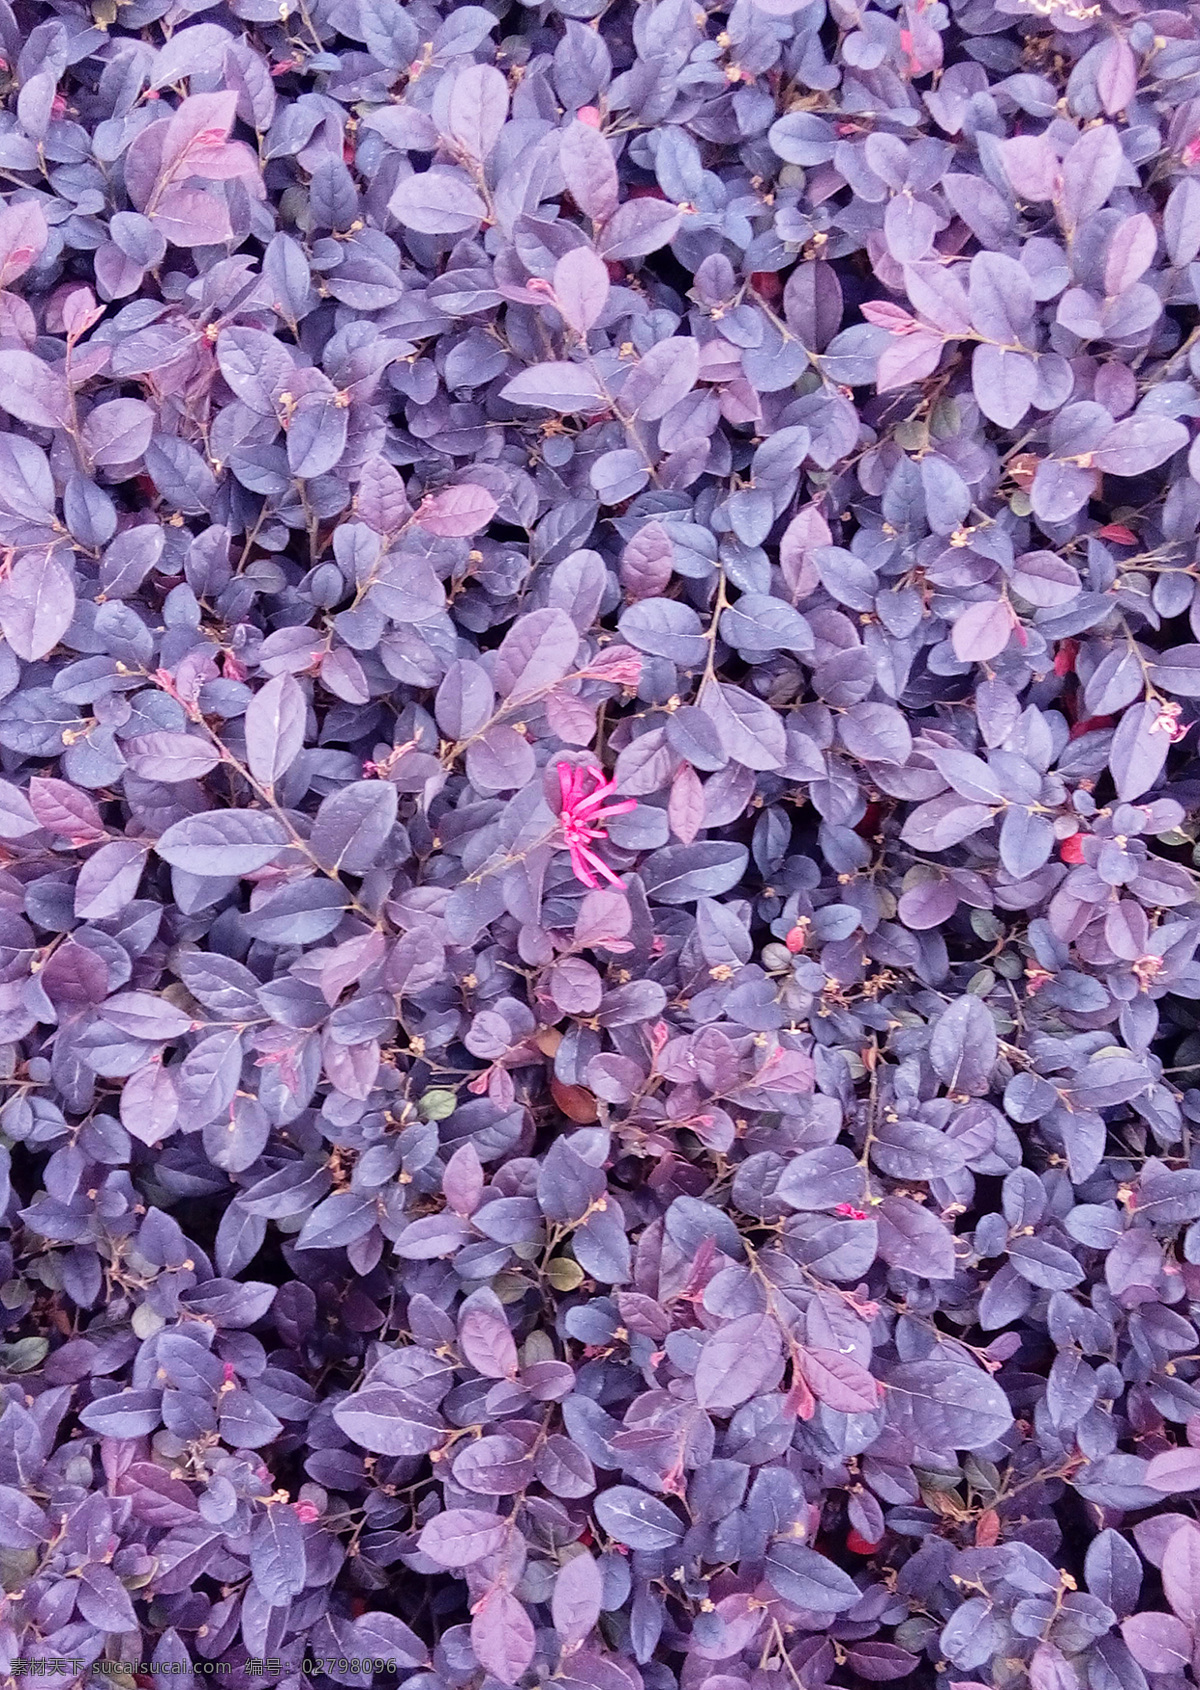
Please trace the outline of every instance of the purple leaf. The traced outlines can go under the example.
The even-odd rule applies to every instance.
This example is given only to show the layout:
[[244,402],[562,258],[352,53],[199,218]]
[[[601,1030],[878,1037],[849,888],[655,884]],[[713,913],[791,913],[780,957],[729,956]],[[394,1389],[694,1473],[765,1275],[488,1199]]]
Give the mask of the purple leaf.
[[498,1587],[488,1591],[475,1611],[471,1626],[471,1645],[477,1660],[501,1685],[516,1685],[532,1662],[535,1648],[534,1628],[522,1604],[507,1590]]
[[581,336],[585,336],[602,315],[608,298],[610,285],[606,265],[589,246],[572,248],[557,261],[553,274],[554,300],[568,326]]
[[1161,1566],[1163,1589],[1174,1612],[1187,1625],[1194,1630],[1200,1618],[1200,1531],[1189,1525],[1178,1529],[1169,1538]]
[[1137,476],[1155,468],[1188,443],[1188,431],[1183,424],[1160,416],[1139,414],[1118,422],[1101,440],[1091,456],[1094,466],[1104,472],[1125,476]]
[[1096,75],[1096,86],[1106,113],[1112,117],[1123,112],[1135,97],[1139,75],[1137,60],[1130,46],[1122,35],[1114,34],[1104,45],[1102,61]]
[[981,602],[969,605],[955,619],[951,633],[951,640],[955,655],[961,662],[986,662],[1000,655],[1009,644],[1016,621],[1005,601],[986,599]]
[[775,1543],[768,1552],[765,1569],[768,1584],[792,1607],[817,1615],[836,1615],[856,1606],[862,1594],[847,1573],[813,1549],[801,1543],[786,1540]]
[[287,831],[275,817],[259,811],[226,810],[187,817],[166,829],[155,845],[156,853],[173,866],[201,876],[241,875],[253,873],[275,860],[287,843]]
[[154,412],[149,405],[134,399],[118,399],[98,406],[89,413],[83,424],[81,435],[84,447],[92,463],[98,467],[131,466],[141,459],[150,441],[155,422]]
[[881,393],[909,385],[922,380],[936,369],[941,358],[945,343],[941,333],[931,329],[918,328],[890,341],[879,358],[876,377],[876,389]]
[[447,121],[450,135],[473,159],[482,162],[488,158],[498,139],[508,113],[509,86],[501,72],[491,65],[473,64],[459,71],[454,79],[448,102]]
[[559,160],[568,191],[580,210],[597,225],[604,223],[617,209],[619,193],[617,172],[610,145],[594,126],[575,120],[562,131],[559,144]]
[[782,1368],[782,1342],[777,1322],[768,1315],[751,1314],[732,1322],[706,1338],[695,1375],[696,1397],[701,1406],[715,1412],[727,1412],[778,1381]]
[[447,488],[426,497],[417,511],[416,520],[421,527],[433,534],[448,538],[471,536],[486,528],[496,514],[497,501],[485,488],[468,482]]
[[1121,1634],[1134,1660],[1151,1673],[1172,1674],[1182,1671],[1190,1660],[1192,1652],[1191,1634],[1183,1623],[1173,1615],[1146,1612],[1133,1615],[1121,1622]]
[[882,1394],[880,1386],[860,1363],[835,1351],[819,1349],[806,1349],[800,1352],[800,1365],[805,1381],[815,1397],[835,1411],[847,1413],[870,1413],[876,1408]]
[[603,1593],[603,1581],[595,1559],[586,1550],[563,1563],[555,1578],[551,1606],[553,1624],[565,1649],[577,1648],[590,1634],[600,1615]]
[[968,295],[973,326],[980,334],[1002,344],[1021,344],[1023,336],[1034,317],[1035,303],[1031,282],[1024,268],[1012,258],[993,252],[980,252],[970,261]]
[[211,771],[221,761],[220,754],[211,743],[195,735],[183,733],[152,733],[138,736],[125,742],[125,755],[130,767],[141,777],[170,784],[200,778]]
[[26,553],[15,560],[6,578],[0,581],[0,628],[15,653],[26,661],[35,661],[48,655],[66,632],[74,615],[76,598],[74,584],[68,569],[54,549]]
[[1038,382],[1036,365],[1032,357],[1022,352],[989,344],[977,345],[972,357],[972,381],[975,398],[985,415],[1002,427],[1015,428],[1026,414],[1036,395]]
[[514,1377],[517,1369],[517,1355],[516,1346],[498,1299],[489,1290],[472,1293],[472,1300],[465,1304],[459,1320],[459,1343],[465,1358],[484,1377],[499,1379]]
[[530,612],[516,621],[500,646],[495,662],[495,684],[500,696],[512,702],[527,698],[558,681],[569,671],[578,650],[579,635],[569,616],[562,609],[553,608]]
[[682,1541],[685,1529],[683,1523],[664,1501],[631,1486],[621,1485],[601,1492],[596,1498],[594,1506],[596,1517],[603,1530],[617,1542],[634,1549],[658,1550],[671,1548]]
[[284,673],[271,678],[252,698],[245,712],[245,736],[248,765],[255,778],[270,790],[294,763],[304,744],[307,706],[302,690],[292,675]]
[[1154,784],[1163,768],[1171,742],[1172,724],[1169,718],[1164,720],[1159,707],[1149,701],[1131,706],[1123,713],[1112,740],[1108,761],[1121,800],[1127,802],[1142,795]]
[[20,421],[40,427],[53,429],[65,426],[70,412],[70,396],[66,381],[58,368],[49,365],[28,351],[8,348],[0,351],[0,407]]
[[682,219],[679,208],[654,199],[627,200],[607,217],[597,239],[600,256],[609,261],[643,257],[666,245],[675,237]]
[[511,403],[566,413],[593,410],[604,405],[605,401],[595,376],[587,367],[573,362],[537,364],[521,372],[506,384],[500,396]]
[[890,256],[904,263],[912,263],[923,259],[929,251],[938,227],[938,217],[930,205],[906,192],[901,192],[889,200],[884,219],[884,235]]
[[1058,156],[1047,136],[1015,136],[1000,143],[1000,154],[1005,172],[1016,195],[1023,200],[1036,203],[1055,200],[1059,189],[1060,165]]
[[1110,125],[1104,124],[1088,130],[1072,145],[1063,160],[1061,186],[1058,202],[1065,225],[1071,229],[1104,205],[1120,177],[1124,161],[1117,131]]
[[434,1516],[422,1529],[418,1542],[420,1552],[446,1568],[461,1569],[475,1564],[502,1549],[511,1529],[509,1522],[501,1517],[475,1509],[454,1508]]
[[1146,1471],[1146,1483],[1157,1491],[1170,1494],[1200,1490],[1200,1451],[1189,1447],[1180,1447],[1161,1452],[1152,1457]]
[[389,211],[404,226],[425,235],[459,235],[473,232],[487,214],[487,206],[463,173],[451,169],[435,168],[421,174],[414,174],[402,180],[391,196]]

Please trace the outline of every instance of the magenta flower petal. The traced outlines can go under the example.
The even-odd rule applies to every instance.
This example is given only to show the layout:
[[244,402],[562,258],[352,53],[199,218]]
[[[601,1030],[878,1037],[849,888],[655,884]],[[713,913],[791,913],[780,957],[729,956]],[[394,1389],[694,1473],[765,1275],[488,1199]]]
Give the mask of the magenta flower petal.
[[596,889],[599,883],[586,864],[582,848],[578,846],[572,846],[569,853],[573,872],[578,880],[590,888]]
[[582,858],[611,884],[617,887],[623,888],[623,883],[599,856],[586,847],[580,847],[579,853]]
[[637,807],[637,799],[626,799],[613,805],[604,807],[597,811],[593,812],[589,819],[596,820],[605,817],[629,812]]
[[615,781],[604,781],[589,795],[581,799],[577,806],[578,810],[585,812],[596,808],[610,794],[615,792]]
[[573,872],[583,884],[593,889],[598,888],[597,873],[614,886],[623,889],[624,884],[591,847],[592,842],[607,838],[602,819],[612,815],[626,813],[638,807],[636,799],[625,799],[606,806],[603,801],[616,791],[615,782],[606,778],[596,765],[579,766],[560,762],[557,767],[562,797],[559,825],[563,841],[569,853]]

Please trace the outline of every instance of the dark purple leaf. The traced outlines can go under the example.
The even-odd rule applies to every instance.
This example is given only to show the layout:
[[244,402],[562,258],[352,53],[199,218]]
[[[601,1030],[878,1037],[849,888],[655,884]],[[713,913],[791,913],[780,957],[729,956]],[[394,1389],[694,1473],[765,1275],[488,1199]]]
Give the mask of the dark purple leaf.
[[750,1314],[710,1334],[705,1341],[695,1373],[696,1396],[702,1407],[714,1412],[727,1412],[778,1381],[782,1367],[782,1342],[777,1322],[768,1315]]
[[555,1628],[565,1648],[577,1646],[585,1640],[597,1622],[601,1610],[603,1591],[603,1580],[594,1558],[585,1551],[564,1562],[556,1576],[552,1596],[552,1617]]
[[471,1625],[471,1644],[476,1658],[493,1677],[504,1685],[515,1685],[523,1676],[533,1657],[535,1646],[534,1628],[522,1604],[505,1589],[497,1587],[487,1592],[475,1610]]
[[522,371],[505,385],[501,397],[514,404],[569,413],[591,411],[602,407],[606,401],[595,376],[587,366],[568,362],[538,364]]
[[862,1594],[847,1573],[813,1549],[800,1543],[785,1540],[776,1543],[769,1549],[766,1561],[766,1577],[773,1589],[791,1606],[816,1615],[836,1615],[856,1606]]
[[472,232],[487,213],[486,205],[463,173],[436,167],[423,174],[409,176],[401,182],[394,192],[389,203],[390,213],[406,227],[427,235],[459,235]]
[[427,1523],[420,1534],[419,1545],[421,1552],[442,1566],[457,1569],[468,1567],[502,1549],[510,1529],[508,1522],[499,1516],[474,1509],[455,1508],[436,1515]]
[[35,661],[48,655],[66,632],[74,615],[76,596],[71,574],[56,550],[49,548],[22,555],[14,562],[6,578],[0,581],[0,629],[15,653],[25,661]]
[[250,874],[274,861],[287,843],[286,829],[274,816],[259,811],[229,810],[189,816],[168,828],[156,842],[155,851],[168,863],[195,875],[210,876]]
[[634,1549],[655,1550],[672,1548],[682,1540],[685,1529],[681,1520],[663,1501],[631,1486],[621,1485],[601,1492],[596,1498],[594,1507],[597,1520],[606,1534],[617,1542]]

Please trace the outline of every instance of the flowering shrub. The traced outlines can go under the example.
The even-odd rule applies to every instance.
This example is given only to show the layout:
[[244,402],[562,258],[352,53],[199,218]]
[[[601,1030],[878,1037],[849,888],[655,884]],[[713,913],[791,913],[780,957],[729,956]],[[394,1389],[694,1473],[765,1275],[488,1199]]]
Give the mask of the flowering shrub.
[[1200,983],[1197,885],[1200,449],[1200,39],[1194,14],[1118,0],[614,0],[444,0],[0,0],[0,1061],[6,1234],[0,1249],[0,1669],[151,1685],[161,1673],[418,1690],[817,1690],[898,1681],[1011,1690],[1184,1690],[1200,1637]]

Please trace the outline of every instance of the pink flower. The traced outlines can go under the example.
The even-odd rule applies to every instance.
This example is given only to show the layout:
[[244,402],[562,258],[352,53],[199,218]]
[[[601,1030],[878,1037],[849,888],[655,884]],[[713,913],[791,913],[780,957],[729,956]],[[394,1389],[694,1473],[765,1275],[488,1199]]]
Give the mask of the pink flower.
[[606,806],[602,801],[615,791],[615,782],[604,778],[601,770],[593,766],[579,767],[561,761],[557,766],[562,798],[559,821],[563,837],[570,854],[572,869],[577,879],[590,888],[598,888],[597,872],[617,889],[623,889],[623,883],[591,848],[592,842],[607,837],[602,821],[607,817],[636,809],[636,799],[629,799]]
[[643,665],[640,655],[625,648],[613,648],[612,653],[600,652],[583,672],[586,677],[601,680],[621,686],[636,687],[640,680]]
[[1158,712],[1149,729],[1151,733],[1165,732],[1173,743],[1185,737],[1188,731],[1188,724],[1179,721],[1182,708],[1177,702],[1159,702]]

